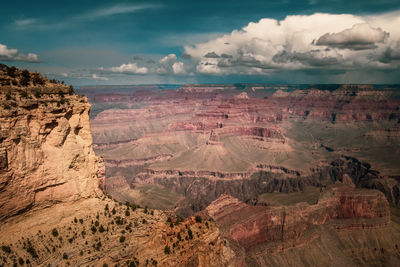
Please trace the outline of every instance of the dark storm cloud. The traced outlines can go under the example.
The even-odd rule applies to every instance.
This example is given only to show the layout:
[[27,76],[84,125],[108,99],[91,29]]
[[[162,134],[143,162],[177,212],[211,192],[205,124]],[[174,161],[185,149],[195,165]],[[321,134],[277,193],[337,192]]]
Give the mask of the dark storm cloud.
[[227,54],[223,53],[222,55],[221,53],[221,58],[227,59],[232,58],[232,55]]
[[185,53],[184,52],[181,56],[182,59],[191,59],[191,56],[189,54]]
[[213,50],[212,52],[209,52],[203,56],[206,58],[220,58],[219,54],[218,56]]
[[321,67],[326,66],[337,65],[340,63],[338,59],[334,57],[324,56],[320,56],[314,52],[313,51],[305,52],[291,52],[283,51],[273,56],[273,61],[277,63],[284,63],[299,62],[305,65],[316,67]]
[[385,50],[379,58],[379,61],[383,63],[390,63],[394,61],[400,61],[400,45],[396,45],[398,46],[394,48],[390,47],[389,47]]

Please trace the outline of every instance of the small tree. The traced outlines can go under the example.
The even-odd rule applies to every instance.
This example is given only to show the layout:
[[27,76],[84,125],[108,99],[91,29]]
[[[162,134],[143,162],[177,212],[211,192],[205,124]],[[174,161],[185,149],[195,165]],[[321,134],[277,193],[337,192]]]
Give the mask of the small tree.
[[189,227],[188,231],[188,235],[189,239],[193,239],[193,233],[191,229]]
[[198,215],[195,217],[195,221],[198,223],[201,223],[202,221],[202,217]]
[[16,74],[16,72],[17,68],[13,66],[11,68],[10,66],[7,70],[7,75],[13,78],[15,78]]
[[11,248],[8,246],[4,246],[4,244],[1,248],[3,252],[4,251],[6,253],[11,253]]
[[58,229],[54,228],[52,230],[52,234],[55,238],[56,237],[59,235],[57,230]]
[[167,244],[164,249],[164,253],[166,254],[170,254],[171,250],[170,252],[170,248]]
[[35,74],[32,79],[33,84],[36,85],[44,85],[45,83],[44,79],[41,76],[37,74]]
[[31,76],[30,78],[30,74],[28,70],[23,70],[21,74],[22,76],[21,80],[20,81],[21,85],[24,86],[28,86],[30,82]]

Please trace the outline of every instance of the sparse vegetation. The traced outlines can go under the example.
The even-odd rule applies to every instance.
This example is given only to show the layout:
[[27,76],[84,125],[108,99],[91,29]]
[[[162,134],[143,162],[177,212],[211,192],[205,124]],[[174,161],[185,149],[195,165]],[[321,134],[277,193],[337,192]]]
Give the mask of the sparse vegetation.
[[7,75],[10,77],[15,78],[16,76],[16,74],[17,68],[13,66],[12,67],[8,67],[7,70]]
[[202,221],[202,217],[198,215],[195,217],[195,221],[198,223],[201,223]]
[[170,254],[171,252],[170,248],[167,244],[164,248],[164,253],[166,254]]
[[38,74],[34,74],[34,75],[32,79],[33,84],[36,85],[43,85],[45,84],[45,80]]
[[188,230],[188,237],[189,239],[193,239],[193,233],[191,229],[189,227]]
[[58,237],[59,234],[56,228],[53,228],[52,230],[52,234],[54,237]]
[[3,252],[7,253],[11,253],[11,249],[10,246],[8,246],[2,245],[1,248]]

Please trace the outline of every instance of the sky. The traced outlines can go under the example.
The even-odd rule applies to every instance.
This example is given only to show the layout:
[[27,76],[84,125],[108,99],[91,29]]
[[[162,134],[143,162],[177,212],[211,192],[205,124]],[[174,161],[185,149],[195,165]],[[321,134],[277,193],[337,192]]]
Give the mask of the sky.
[[270,1],[248,0],[244,1],[224,0],[183,1],[179,0],[115,1],[74,1],[25,1],[15,0],[0,2],[0,62],[5,64],[40,72],[47,77],[62,80],[73,85],[163,84],[202,83],[374,83],[400,83],[400,1],[396,0],[290,0]]

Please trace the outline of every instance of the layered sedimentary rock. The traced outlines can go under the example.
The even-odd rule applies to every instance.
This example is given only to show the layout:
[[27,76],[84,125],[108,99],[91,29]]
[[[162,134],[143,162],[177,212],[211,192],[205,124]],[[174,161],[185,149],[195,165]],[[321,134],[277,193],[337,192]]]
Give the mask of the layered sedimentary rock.
[[[201,210],[223,193],[231,194],[243,201],[251,201],[261,193],[302,191],[307,185],[323,187],[342,179],[340,174],[347,174],[356,186],[377,189],[384,192],[390,202],[397,205],[399,201],[398,178],[400,171],[400,141],[398,135],[400,112],[399,93],[396,86],[342,85],[315,85],[305,86],[295,85],[229,84],[225,85],[211,84],[206,85],[192,84],[183,86],[177,90],[158,90],[151,88],[146,92],[135,90],[116,90],[114,99],[98,90],[99,98],[92,91],[91,96],[94,105],[105,109],[92,120],[96,152],[104,157],[108,167],[107,177],[123,177],[132,188],[139,184],[157,185],[185,196],[192,207],[183,210],[194,212]],[[347,162],[339,167],[335,165],[338,158]],[[111,102],[121,108],[106,108]],[[368,163],[370,167],[367,171],[360,162]],[[350,157],[356,161],[344,159]]]
[[73,94],[70,87],[60,84],[51,83],[46,80],[43,85],[26,87],[6,86],[1,87],[0,134],[1,141],[0,206],[0,220],[32,209],[39,209],[50,206],[56,203],[73,201],[83,198],[90,198],[103,195],[98,187],[99,179],[103,179],[104,175],[98,165],[102,162],[100,158],[96,157],[92,149],[92,139],[89,122],[89,105],[86,98]]
[[[379,231],[375,229],[386,229],[390,223],[390,214],[388,202],[380,191],[356,190],[347,186],[340,185],[329,189],[321,196],[317,204],[313,205],[302,203],[291,206],[270,207],[266,206],[250,206],[228,195],[222,195],[205,209],[205,213],[216,221],[224,236],[237,242],[246,254],[246,262],[262,266],[268,260],[270,265],[274,265],[274,257],[279,258],[289,250],[295,250],[312,243],[318,243],[323,233],[318,230],[322,227],[329,227],[329,231],[338,232],[348,231],[349,234],[357,229]],[[313,264],[317,264],[319,260],[315,258]],[[331,252],[326,250],[327,255]]]

